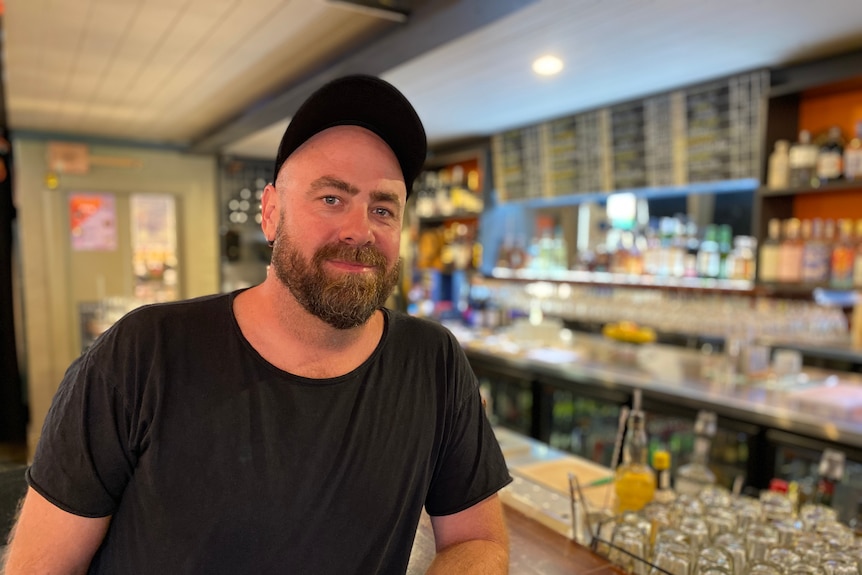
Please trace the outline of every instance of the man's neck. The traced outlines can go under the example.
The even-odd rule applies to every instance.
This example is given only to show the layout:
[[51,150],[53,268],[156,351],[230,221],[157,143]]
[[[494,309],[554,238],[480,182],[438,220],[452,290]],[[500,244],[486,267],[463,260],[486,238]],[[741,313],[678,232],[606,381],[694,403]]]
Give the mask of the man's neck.
[[271,276],[265,282],[238,295],[234,303],[234,312],[243,335],[262,357],[280,369],[302,376],[315,378],[334,377],[348,372],[357,367],[374,351],[382,336],[384,320],[382,311],[376,311],[369,320],[354,328],[346,329],[337,329],[308,312],[292,295],[289,290]]

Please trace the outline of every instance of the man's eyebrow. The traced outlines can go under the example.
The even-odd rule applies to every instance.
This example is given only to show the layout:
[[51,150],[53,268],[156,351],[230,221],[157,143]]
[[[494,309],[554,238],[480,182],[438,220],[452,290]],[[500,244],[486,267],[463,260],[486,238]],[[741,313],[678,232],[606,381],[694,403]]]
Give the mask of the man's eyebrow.
[[311,183],[309,192],[312,193],[319,191],[326,188],[334,188],[354,196],[359,194],[360,190],[354,186],[343,180],[333,176],[321,176]]
[[401,203],[399,195],[393,192],[383,191],[378,190],[371,192],[371,196],[372,200],[380,202],[389,202],[394,204],[400,208],[401,207]]

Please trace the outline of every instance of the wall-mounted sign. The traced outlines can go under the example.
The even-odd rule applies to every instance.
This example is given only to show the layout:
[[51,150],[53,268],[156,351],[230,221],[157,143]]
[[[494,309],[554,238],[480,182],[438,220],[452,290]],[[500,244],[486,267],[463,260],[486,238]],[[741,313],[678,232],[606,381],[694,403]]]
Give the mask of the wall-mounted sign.
[[69,211],[71,242],[72,249],[78,251],[112,251],[117,249],[117,225],[115,199],[112,194],[76,193],[69,196]]
[[135,297],[143,301],[171,301],[179,298],[179,276],[177,252],[177,222],[175,198],[168,194],[135,194],[130,197],[132,255],[135,280],[134,293]]

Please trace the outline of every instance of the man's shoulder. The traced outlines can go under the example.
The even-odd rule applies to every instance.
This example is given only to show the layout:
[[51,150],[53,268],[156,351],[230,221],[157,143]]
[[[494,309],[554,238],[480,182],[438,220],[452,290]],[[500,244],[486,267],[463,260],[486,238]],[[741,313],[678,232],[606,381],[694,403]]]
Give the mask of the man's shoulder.
[[199,334],[210,332],[223,332],[231,321],[230,309],[233,294],[214,294],[177,301],[146,304],[129,311],[100,336],[90,349],[94,351],[106,346],[110,350],[121,344],[125,346],[133,342],[139,347],[152,345],[161,340],[186,330],[192,330]]
[[445,326],[438,322],[430,319],[413,316],[403,312],[394,310],[387,309],[386,312],[389,317],[391,329],[394,335],[406,337],[411,336],[415,337],[420,335],[427,337],[434,337],[444,339],[450,339],[453,337],[451,333]]
[[388,310],[389,318],[389,333],[387,337],[389,343],[394,345],[399,353],[408,353],[426,356],[436,356],[441,353],[446,357],[462,354],[460,343],[452,332],[444,324],[432,319],[412,316],[403,312]]
[[121,321],[131,323],[159,323],[167,321],[184,323],[190,321],[204,321],[218,317],[220,313],[229,311],[233,294],[226,294],[222,293],[206,295],[177,301],[147,304],[130,311]]

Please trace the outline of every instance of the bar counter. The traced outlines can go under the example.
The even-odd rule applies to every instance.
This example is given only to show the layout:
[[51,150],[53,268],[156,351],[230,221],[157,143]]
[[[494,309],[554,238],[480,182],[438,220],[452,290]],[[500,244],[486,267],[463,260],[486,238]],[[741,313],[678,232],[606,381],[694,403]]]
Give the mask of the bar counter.
[[855,373],[803,366],[799,377],[782,380],[767,372],[748,378],[737,375],[732,379],[723,375],[725,360],[723,354],[708,355],[696,350],[656,343],[638,345],[614,341],[599,335],[576,332],[568,333],[566,342],[547,331],[516,336],[505,332],[483,332],[449,325],[464,348],[477,374],[493,374],[550,384],[562,388],[605,397],[623,403],[629,401],[636,390],[640,390],[645,402],[696,412],[699,408],[714,411],[721,417],[753,425],[769,433],[788,434],[827,443],[845,451],[849,459],[862,460],[862,375]]

